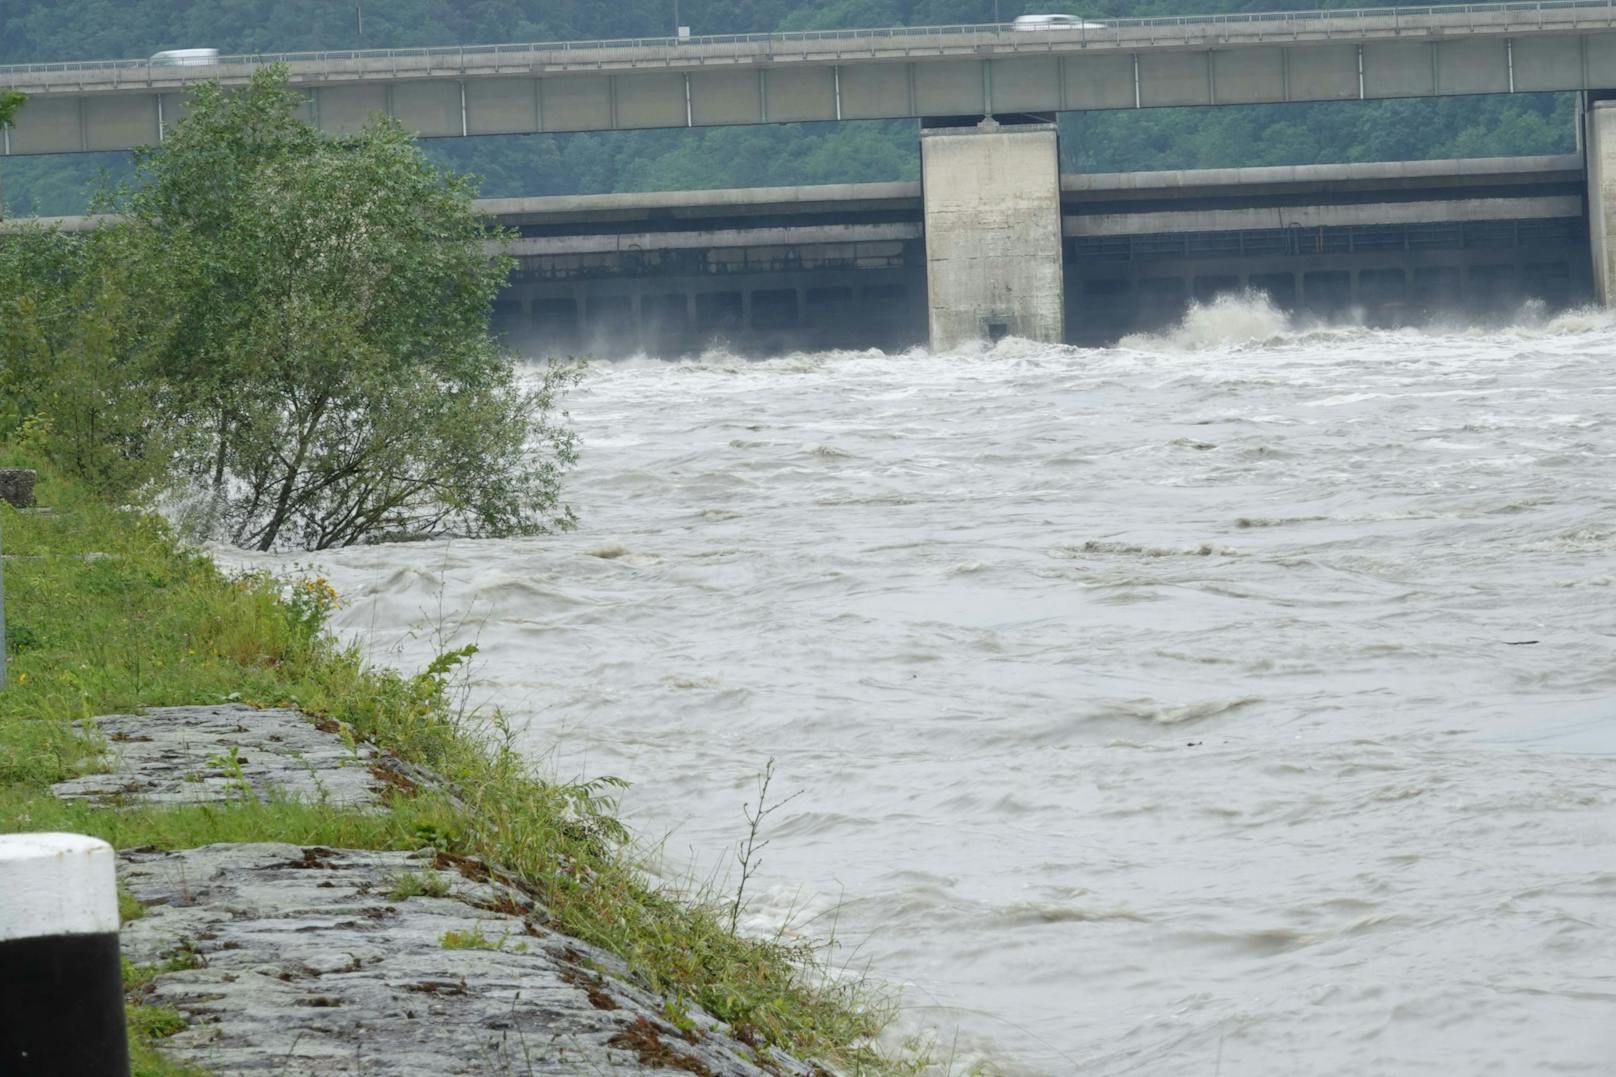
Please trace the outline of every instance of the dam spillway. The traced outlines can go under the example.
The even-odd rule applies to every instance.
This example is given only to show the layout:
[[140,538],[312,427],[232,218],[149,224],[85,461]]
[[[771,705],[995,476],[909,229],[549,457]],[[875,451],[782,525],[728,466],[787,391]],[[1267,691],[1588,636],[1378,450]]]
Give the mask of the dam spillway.
[[[1582,157],[1558,156],[1062,176],[1058,182],[1063,340],[1098,345],[1174,323],[1190,305],[1233,292],[1264,292],[1280,310],[1327,319],[1351,313],[1373,324],[1398,324],[1441,316],[1508,317],[1530,299],[1556,310],[1594,299]],[[686,354],[719,344],[747,354],[846,347],[899,348],[927,343],[928,252],[922,183],[882,183],[809,187],[490,200],[481,204],[490,218],[519,232],[508,248],[519,264],[496,307],[497,326],[523,347],[604,354]]]

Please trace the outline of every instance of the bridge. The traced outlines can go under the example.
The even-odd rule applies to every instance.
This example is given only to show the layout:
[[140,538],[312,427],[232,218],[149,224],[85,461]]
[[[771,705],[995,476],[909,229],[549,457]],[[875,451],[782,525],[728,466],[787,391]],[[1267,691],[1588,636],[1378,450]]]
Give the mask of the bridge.
[[34,99],[0,143],[0,153],[23,154],[125,149],[159,141],[165,126],[184,113],[184,91],[203,80],[243,83],[264,63],[287,63],[293,83],[309,92],[309,118],[329,132],[351,132],[378,111],[424,137],[975,115],[1616,88],[1616,0],[1531,0],[1507,3],[1109,20],[1075,29],[1019,32],[1001,24],[598,41],[226,56],[203,67],[154,66],[145,59],[0,66],[0,85],[23,90]]
[[[157,142],[184,111],[186,89],[204,80],[240,85],[265,63],[283,62],[308,97],[307,118],[328,133],[351,132],[380,112],[424,137],[918,117],[923,181],[907,199],[870,190],[839,198],[798,193],[797,209],[816,203],[828,247],[840,226],[855,250],[897,243],[899,254],[851,256],[888,260],[872,306],[923,293],[925,336],[938,349],[1007,334],[1045,340],[1087,338],[1123,311],[1172,306],[1179,292],[1141,270],[1129,278],[1129,303],[1118,306],[1106,265],[1125,241],[1127,261],[1154,243],[1181,243],[1185,253],[1237,234],[1327,260],[1342,235],[1356,256],[1355,227],[1400,228],[1410,274],[1419,227],[1459,223],[1464,237],[1506,221],[1516,245],[1537,243],[1519,222],[1575,220],[1589,273],[1567,264],[1551,291],[1573,294],[1584,280],[1599,302],[1616,302],[1616,102],[1616,21],[1616,0],[1530,0],[1508,3],[1112,20],[1065,30],[1018,32],[1003,24],[220,57],[208,67],[172,67],[137,60],[0,66],[0,83],[31,95],[15,126],[0,132],[0,152],[11,155],[122,149]],[[1235,170],[1214,198],[1211,177],[1196,177],[1204,200],[1187,204],[1151,179],[1060,177],[1055,114],[1062,111],[1530,92],[1581,91],[1577,188],[1560,183],[1551,215],[1432,186],[1423,209],[1407,198],[1383,201],[1385,220],[1347,222],[1347,207],[1326,197],[1306,207],[1276,192],[1264,171]],[[521,319],[544,321],[531,304],[551,302],[556,325],[610,320],[631,306],[637,339],[644,324],[769,331],[815,308],[810,284],[734,293],[701,314],[699,291],[660,293],[686,296],[685,313],[646,313],[647,294],[539,296],[528,299]],[[634,252],[585,249],[621,239],[573,233],[563,251],[533,221],[524,260],[616,255],[640,266],[663,258],[674,229],[649,230]],[[702,250],[755,252],[778,247],[755,219],[726,240],[720,213]],[[1297,295],[1357,295],[1360,281],[1321,264],[1291,281]],[[1175,276],[1188,296],[1250,273],[1186,271]],[[1549,262],[1509,262],[1512,289]],[[746,195],[692,195],[737,210]],[[1293,214],[1266,225],[1266,212],[1286,199]],[[1319,172],[1292,183],[1330,185],[1337,179]],[[633,196],[633,204],[654,207],[658,196]],[[1072,205],[1105,205],[1107,212],[1072,211]],[[1144,204],[1124,191],[1155,190]],[[521,212],[559,213],[534,203]]]

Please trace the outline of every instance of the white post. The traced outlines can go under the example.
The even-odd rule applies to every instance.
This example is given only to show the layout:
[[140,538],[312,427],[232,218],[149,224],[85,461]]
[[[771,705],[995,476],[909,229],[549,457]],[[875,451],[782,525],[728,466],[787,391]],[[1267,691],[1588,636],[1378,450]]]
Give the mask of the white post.
[[125,1077],[129,1074],[118,941],[119,920],[116,894],[114,850],[106,842],[74,833],[0,834],[0,1022],[0,1072],[10,1077]]

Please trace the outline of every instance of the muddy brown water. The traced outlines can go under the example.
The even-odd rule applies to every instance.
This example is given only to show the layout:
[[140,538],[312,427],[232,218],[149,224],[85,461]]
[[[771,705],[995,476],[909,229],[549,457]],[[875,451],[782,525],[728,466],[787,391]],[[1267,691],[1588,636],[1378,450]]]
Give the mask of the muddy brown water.
[[905,1010],[891,1037],[934,1041],[941,1069],[984,1061],[1015,1074],[1610,1074],[1616,1057],[1616,320],[1584,312],[1492,330],[1297,329],[1259,304],[1230,302],[1198,312],[1175,332],[1097,351],[1008,342],[966,355],[850,353],[597,364],[568,403],[586,448],[570,487],[582,524],[576,534],[531,540],[384,546],[270,559],[281,566],[319,564],[347,599],[337,624],[379,659],[419,667],[440,645],[479,643],[472,699],[507,709],[526,749],[556,774],[628,777],[627,814],[671,881],[734,885],[732,851],[757,770],[777,759],[776,795],[802,794],[771,817],[745,927],[839,940],[833,960],[902,988]]

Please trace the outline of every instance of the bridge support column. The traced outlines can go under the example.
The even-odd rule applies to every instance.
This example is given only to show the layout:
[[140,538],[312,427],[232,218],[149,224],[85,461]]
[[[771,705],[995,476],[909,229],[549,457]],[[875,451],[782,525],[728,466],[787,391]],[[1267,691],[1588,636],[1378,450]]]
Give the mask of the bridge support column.
[[1592,101],[1587,111],[1584,144],[1593,286],[1596,302],[1605,307],[1616,307],[1616,100]]
[[930,347],[937,352],[982,340],[994,340],[1007,335],[1051,343],[1064,339],[1064,305],[1058,143],[1057,128],[1051,123],[1002,125],[987,119],[977,126],[929,128],[920,132]]

